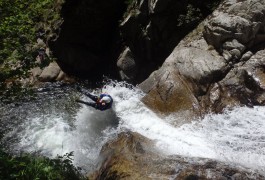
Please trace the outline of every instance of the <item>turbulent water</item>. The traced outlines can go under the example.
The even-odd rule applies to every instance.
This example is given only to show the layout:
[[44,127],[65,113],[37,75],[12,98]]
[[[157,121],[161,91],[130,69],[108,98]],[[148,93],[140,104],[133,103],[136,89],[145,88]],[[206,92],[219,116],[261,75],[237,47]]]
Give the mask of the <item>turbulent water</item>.
[[159,117],[146,107],[140,100],[144,94],[136,87],[129,87],[123,83],[117,83],[111,82],[102,89],[103,92],[108,92],[114,99],[114,105],[112,110],[102,112],[86,106],[75,104],[74,99],[78,97],[88,101],[90,100],[69,88],[54,87],[49,91],[39,90],[38,99],[29,103],[23,103],[16,105],[1,108],[2,119],[0,122],[0,129],[4,134],[2,142],[11,152],[37,152],[50,157],[54,157],[58,154],[61,155],[68,152],[74,151],[74,163],[88,171],[93,170],[97,163],[100,150],[103,144],[110,139],[115,137],[119,132],[128,130],[139,133],[146,137],[155,141],[157,150],[169,155],[175,154],[187,157],[203,157],[241,165],[259,171],[265,175],[265,107],[256,107],[252,108],[242,107],[236,108],[219,115],[208,115],[203,119],[197,120],[192,123],[186,124],[179,127],[175,127],[168,123],[174,121],[173,117],[163,118]]

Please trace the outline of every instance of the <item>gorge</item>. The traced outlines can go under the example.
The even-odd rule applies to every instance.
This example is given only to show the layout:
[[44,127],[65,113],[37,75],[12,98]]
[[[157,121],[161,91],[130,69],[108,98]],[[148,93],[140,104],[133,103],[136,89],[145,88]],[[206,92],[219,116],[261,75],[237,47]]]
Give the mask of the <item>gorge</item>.
[[[45,83],[35,89],[36,99],[30,101],[12,102],[1,107],[0,131],[3,135],[1,142],[8,151],[17,154],[21,152],[36,153],[53,158],[58,154],[62,155],[74,151],[74,164],[82,168],[83,173],[91,179],[265,179],[265,173],[265,110],[264,106],[265,102],[265,0],[241,0],[207,1],[200,2],[189,0],[134,0],[127,5],[123,0],[77,1],[66,1],[62,8],[62,16],[64,20],[58,31],[58,37],[45,42],[56,58],[57,67],[67,75],[77,76],[87,81],[66,83],[59,82]],[[112,110],[101,112],[74,102],[76,98],[88,99],[74,89],[76,85],[96,94],[107,91],[115,100]],[[97,86],[89,85],[96,80]],[[103,81],[102,76],[111,78]]]

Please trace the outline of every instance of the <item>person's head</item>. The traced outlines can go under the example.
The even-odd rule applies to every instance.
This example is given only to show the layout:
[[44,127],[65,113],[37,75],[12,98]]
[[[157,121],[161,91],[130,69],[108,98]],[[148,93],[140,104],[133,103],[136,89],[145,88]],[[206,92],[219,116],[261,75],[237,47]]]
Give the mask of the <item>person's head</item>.
[[105,96],[100,100],[100,104],[101,102],[103,106],[104,105],[107,103],[110,103],[111,101],[110,97],[106,96]]

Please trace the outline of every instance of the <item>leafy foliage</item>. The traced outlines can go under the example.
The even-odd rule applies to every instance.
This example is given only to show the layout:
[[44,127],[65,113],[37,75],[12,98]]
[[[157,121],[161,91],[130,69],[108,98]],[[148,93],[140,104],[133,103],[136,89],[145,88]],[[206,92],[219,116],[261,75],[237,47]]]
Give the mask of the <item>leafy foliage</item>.
[[56,9],[61,0],[1,0],[0,3],[0,58],[0,87],[6,79],[17,78],[21,76],[25,76],[27,71],[33,64],[35,60],[36,56],[36,49],[33,48],[33,44],[35,43],[37,38],[37,34],[40,29],[39,23],[51,24],[60,18],[60,13],[58,9]]
[[64,156],[59,156],[55,159],[51,159],[44,157],[33,157],[27,154],[17,157],[13,157],[6,153],[0,150],[0,179],[21,179],[19,180],[28,179],[32,179],[39,180],[37,179],[46,180],[75,180],[84,179],[81,174],[79,169],[73,166],[72,161],[73,152],[65,154]]

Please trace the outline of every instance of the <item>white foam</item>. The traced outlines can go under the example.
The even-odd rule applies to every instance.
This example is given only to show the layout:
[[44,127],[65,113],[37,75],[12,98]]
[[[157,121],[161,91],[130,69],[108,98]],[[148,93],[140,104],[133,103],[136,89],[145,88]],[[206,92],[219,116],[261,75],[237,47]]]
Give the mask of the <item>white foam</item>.
[[[184,156],[209,158],[231,163],[236,163],[250,168],[259,170],[264,173],[265,161],[265,107],[259,107],[252,108],[242,107],[217,115],[208,115],[204,119],[178,127],[174,127],[166,122],[173,122],[175,119],[162,119],[146,107],[140,100],[144,94],[137,88],[128,88],[122,83],[112,83],[105,86],[104,91],[109,93],[113,97],[114,101],[113,111],[100,112],[84,105],[80,109],[76,116],[76,120],[73,128],[61,117],[51,115],[44,118],[38,118],[28,119],[21,134],[21,141],[20,146],[30,152],[38,150],[49,153],[53,156],[67,152],[74,151],[75,161],[77,164],[91,168],[96,162],[101,146],[107,141],[109,137],[116,133],[124,130],[128,130],[139,133],[148,138],[156,141],[156,148],[166,155],[170,155],[174,154]],[[119,118],[119,124],[116,129],[115,122]]]
[[[265,107],[256,107],[252,108],[244,107],[238,107],[231,111],[227,111],[223,114],[213,115],[207,115],[204,119],[188,124],[183,125],[180,127],[175,127],[165,122],[171,122],[175,120],[162,119],[151,111],[139,100],[141,98],[141,94],[138,89],[130,90],[120,86],[120,91],[116,85],[115,89],[109,87],[108,91],[112,92],[117,102],[116,103],[115,110],[121,121],[119,129],[128,129],[141,134],[156,142],[156,147],[164,153],[170,155],[174,154],[191,157],[200,157],[214,159],[230,163],[240,164],[240,165],[265,172]],[[123,98],[118,97],[120,94]]]

